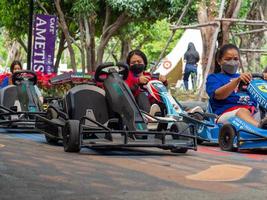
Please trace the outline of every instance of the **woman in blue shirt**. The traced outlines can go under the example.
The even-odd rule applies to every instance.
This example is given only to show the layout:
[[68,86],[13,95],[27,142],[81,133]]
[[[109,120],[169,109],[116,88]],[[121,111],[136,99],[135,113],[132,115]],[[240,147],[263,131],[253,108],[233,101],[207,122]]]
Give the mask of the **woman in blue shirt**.
[[[232,44],[226,44],[220,48],[216,55],[215,73],[209,75],[207,79],[206,86],[206,90],[209,96],[210,100],[209,100],[214,113],[220,116],[216,122],[225,123],[231,117],[236,116],[258,127],[262,127],[267,123],[266,119],[259,122],[255,119],[253,117],[255,111],[255,107],[257,106],[256,102],[252,100],[248,94],[238,92],[238,86],[241,81],[247,84],[251,81],[252,77],[251,73],[243,73],[239,74],[237,71],[240,65],[240,55],[238,47]],[[267,74],[264,74],[265,79],[267,78]]]

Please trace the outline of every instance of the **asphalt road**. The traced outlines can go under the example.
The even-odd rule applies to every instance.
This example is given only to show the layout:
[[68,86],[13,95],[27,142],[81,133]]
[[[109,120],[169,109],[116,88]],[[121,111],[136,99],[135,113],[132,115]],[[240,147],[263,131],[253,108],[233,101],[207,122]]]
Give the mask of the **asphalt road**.
[[190,199],[235,199],[267,199],[267,152],[248,153],[250,152],[235,153],[221,152],[217,146],[199,146],[198,151],[190,151],[185,154],[173,154],[168,151],[152,148],[138,148],[110,150],[98,150],[84,149],[79,153],[65,153],[62,146],[53,146],[46,144],[43,136],[38,134],[27,135],[23,134],[0,134],[0,200],[23,199],[31,200],[48,199],[63,200],[102,199],[135,200],[158,199],[162,200],[177,199],[185,200]]

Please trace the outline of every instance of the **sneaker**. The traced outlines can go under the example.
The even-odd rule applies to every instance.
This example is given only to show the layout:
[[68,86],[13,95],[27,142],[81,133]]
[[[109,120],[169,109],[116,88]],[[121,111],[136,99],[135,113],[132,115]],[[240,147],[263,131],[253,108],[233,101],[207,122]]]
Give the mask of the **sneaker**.
[[267,118],[265,118],[261,120],[258,126],[258,127],[263,129],[267,129]]
[[155,116],[157,112],[158,113],[161,113],[161,110],[158,104],[152,104],[150,108],[150,112],[148,113],[152,116]]
[[203,109],[199,106],[195,106],[195,107],[190,109],[186,112],[191,113],[197,112],[204,113]]

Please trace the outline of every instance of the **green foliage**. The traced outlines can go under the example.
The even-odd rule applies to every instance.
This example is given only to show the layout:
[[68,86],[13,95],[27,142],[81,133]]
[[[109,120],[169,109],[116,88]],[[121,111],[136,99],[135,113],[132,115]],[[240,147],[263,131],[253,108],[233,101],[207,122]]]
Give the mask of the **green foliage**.
[[72,10],[71,10],[74,15],[77,16],[83,15],[84,16],[90,16],[95,15],[97,10],[98,10],[97,6],[97,2],[98,4],[99,0],[75,0],[73,4]]
[[[141,41],[145,42],[142,45],[142,49],[146,54],[148,58],[149,61],[157,61],[158,58],[162,51],[165,47],[168,39],[171,34],[171,32],[169,29],[169,22],[165,19],[157,21],[155,24],[150,25],[148,29],[144,30],[144,32],[139,34],[134,40],[133,43],[133,49],[139,46]],[[177,42],[177,41],[181,36],[183,32],[184,31],[177,31],[171,43],[167,49],[166,54],[167,54],[173,49]],[[144,38],[146,35],[149,39],[145,41],[144,40]]]
[[6,58],[7,60],[7,53],[8,53],[6,49],[5,39],[3,33],[2,35],[2,31],[0,28],[0,65],[4,65],[5,63]]
[[0,27],[5,27],[9,32],[11,38],[20,38],[22,34],[23,35],[27,33],[28,21],[28,13],[29,9],[26,9],[29,7],[28,2],[27,0],[1,0],[0,3]]
[[147,18],[152,19],[158,19],[163,17],[167,17],[172,15],[177,11],[176,8],[178,3],[183,3],[183,1],[179,0],[128,0],[106,0],[106,3],[115,11],[122,12],[126,12],[135,19],[140,19],[142,20]]
[[241,7],[238,15],[238,18],[246,18],[247,14],[250,10],[251,8],[252,0],[244,0],[246,1],[242,1]]

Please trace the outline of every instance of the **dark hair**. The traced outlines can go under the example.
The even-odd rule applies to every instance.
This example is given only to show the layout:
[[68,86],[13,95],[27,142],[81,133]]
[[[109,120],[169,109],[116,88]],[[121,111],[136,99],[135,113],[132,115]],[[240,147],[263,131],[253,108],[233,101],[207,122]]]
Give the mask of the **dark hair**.
[[140,50],[138,49],[134,49],[136,50],[133,50],[130,52],[129,53],[126,60],[127,64],[130,65],[130,60],[133,55],[137,55],[141,57],[143,60],[146,68],[147,64],[147,58],[145,54]]
[[10,72],[13,73],[15,65],[19,65],[22,70],[22,65],[20,61],[16,60],[14,61],[13,61],[10,67]]
[[237,51],[240,56],[240,52],[239,49],[236,45],[232,44],[227,44],[223,45],[220,49],[218,49],[215,55],[215,64],[214,73],[219,73],[221,72],[221,68],[219,62],[218,64],[218,60],[222,60],[220,59],[224,56],[225,52],[229,50],[229,49],[233,49],[237,50]]

